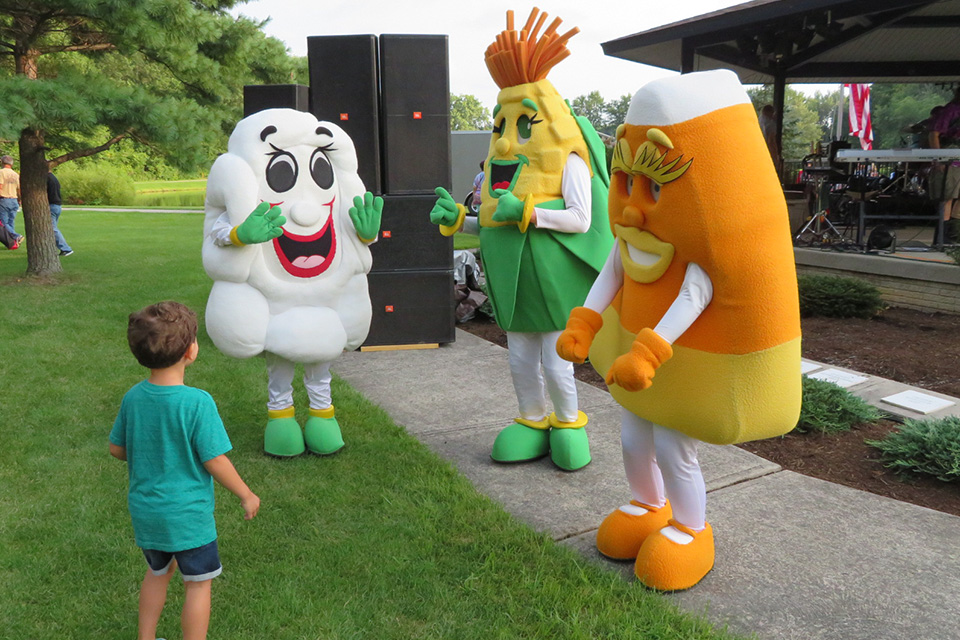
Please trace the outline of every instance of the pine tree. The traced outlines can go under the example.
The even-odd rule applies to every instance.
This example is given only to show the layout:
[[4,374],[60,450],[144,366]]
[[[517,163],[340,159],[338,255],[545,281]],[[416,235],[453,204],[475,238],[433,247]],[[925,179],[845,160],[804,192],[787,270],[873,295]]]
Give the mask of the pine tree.
[[[25,232],[28,237],[28,275],[44,275],[60,271],[46,195],[47,170],[68,161],[98,153],[129,137],[157,148],[182,167],[195,167],[204,161],[204,142],[239,118],[242,84],[285,81],[293,70],[283,44],[262,34],[262,24],[229,15],[228,10],[240,3],[236,0],[0,0],[0,101],[4,111],[0,123],[0,139],[18,142]],[[103,137],[91,146],[88,141],[93,134]],[[51,149],[60,155],[46,157]]]

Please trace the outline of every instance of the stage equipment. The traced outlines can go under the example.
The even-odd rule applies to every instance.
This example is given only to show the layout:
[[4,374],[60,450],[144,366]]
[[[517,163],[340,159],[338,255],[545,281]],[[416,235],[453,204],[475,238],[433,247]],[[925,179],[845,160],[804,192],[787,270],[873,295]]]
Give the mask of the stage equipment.
[[[910,174],[910,165],[921,165],[936,162],[948,162],[960,160],[960,149],[896,149],[862,150],[850,149],[837,152],[837,162],[851,165],[854,174],[866,175],[871,164],[880,163],[901,163],[904,167],[903,178]],[[905,216],[878,214],[868,214],[867,209],[867,199],[861,196],[856,239],[857,244],[863,244],[867,220],[900,220]],[[933,248],[942,249],[944,220],[938,210],[933,215],[917,216],[910,216],[911,220],[936,221],[936,230]],[[866,189],[865,184],[861,189]]]
[[244,117],[248,116],[263,110],[274,108],[288,108],[303,111],[309,111],[309,89],[306,85],[290,84],[280,85],[244,85],[243,95]]

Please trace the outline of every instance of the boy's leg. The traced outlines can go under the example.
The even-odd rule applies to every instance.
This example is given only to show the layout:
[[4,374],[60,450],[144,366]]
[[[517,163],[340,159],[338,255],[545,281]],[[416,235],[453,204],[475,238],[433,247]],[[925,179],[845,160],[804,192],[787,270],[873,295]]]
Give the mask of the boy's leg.
[[205,640],[208,632],[211,603],[211,586],[212,580],[206,580],[201,582],[189,581],[185,582],[185,599],[181,619],[182,630],[184,640]]
[[155,640],[157,625],[165,603],[169,582],[176,569],[176,561],[172,560],[164,575],[156,575],[152,569],[148,568],[141,586],[139,602],[138,627],[138,640]]

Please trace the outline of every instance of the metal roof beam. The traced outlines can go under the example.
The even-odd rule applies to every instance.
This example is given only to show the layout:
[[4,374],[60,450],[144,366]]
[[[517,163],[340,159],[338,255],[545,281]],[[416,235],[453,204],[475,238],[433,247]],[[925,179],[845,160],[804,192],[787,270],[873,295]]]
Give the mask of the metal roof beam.
[[886,62],[846,62],[824,63],[809,63],[788,70],[787,77],[793,80],[812,78],[850,78],[873,77],[877,78],[896,77],[918,77],[957,76],[957,71],[960,67],[960,60],[938,60],[934,61]]

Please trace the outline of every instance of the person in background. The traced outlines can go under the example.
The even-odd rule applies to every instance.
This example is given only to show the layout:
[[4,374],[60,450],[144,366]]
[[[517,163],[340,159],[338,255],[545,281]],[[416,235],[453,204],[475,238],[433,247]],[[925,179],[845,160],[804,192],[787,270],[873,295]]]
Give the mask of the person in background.
[[59,181],[52,172],[48,172],[47,181],[47,192],[53,230],[55,235],[55,241],[61,257],[69,256],[74,252],[65,239],[58,227],[58,220],[62,211],[62,204]]
[[0,159],[1,166],[0,171],[0,221],[16,239],[18,244],[23,241],[23,236],[17,233],[15,229],[15,220],[16,214],[19,209],[20,191],[20,181],[19,174],[12,169],[13,157],[9,155],[3,155]]
[[10,250],[14,250],[19,248],[19,243],[17,238],[0,222],[0,244],[2,244]]
[[[944,223],[944,234],[943,242],[953,242],[957,240],[960,223],[960,211],[954,211],[954,203],[960,195],[960,160],[952,160],[944,167],[935,165],[930,175],[929,182],[931,198],[939,200],[942,204],[942,212]],[[953,97],[934,118],[930,125],[928,142],[931,149],[954,148],[960,147],[960,85],[954,89]]]
[[773,105],[767,104],[762,107],[758,118],[763,137],[768,149],[778,174],[780,173],[781,164],[780,151],[777,142],[777,129],[776,112]]
[[482,186],[485,174],[484,171],[484,160],[479,162],[480,172],[475,177],[473,184],[473,197],[471,203],[471,207],[474,213],[478,211],[481,203]]

